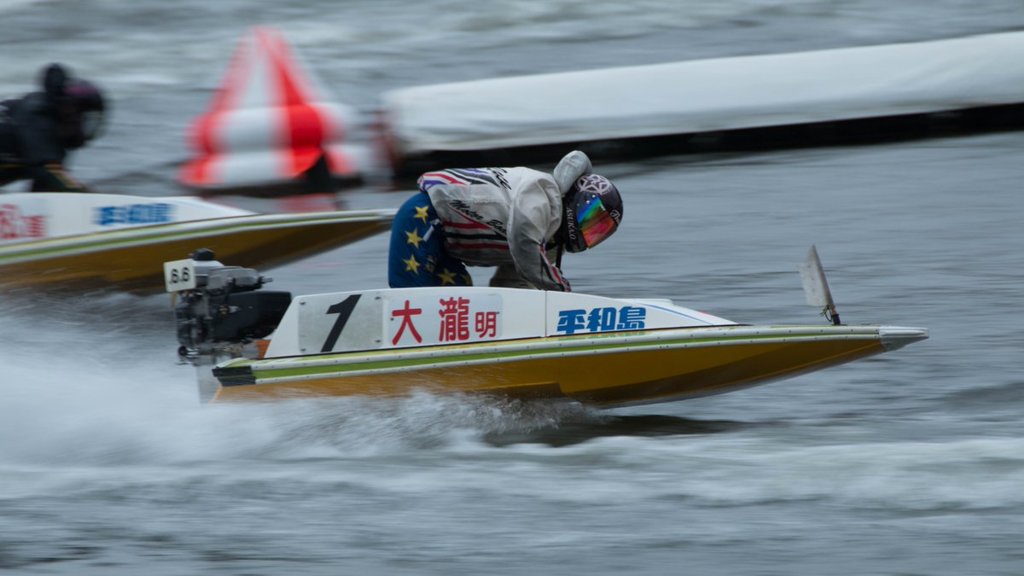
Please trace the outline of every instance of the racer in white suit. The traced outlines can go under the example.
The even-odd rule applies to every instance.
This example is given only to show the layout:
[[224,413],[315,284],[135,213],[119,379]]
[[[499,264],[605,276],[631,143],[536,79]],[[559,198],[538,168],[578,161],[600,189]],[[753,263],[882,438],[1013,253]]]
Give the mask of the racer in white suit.
[[466,266],[497,266],[489,285],[508,287],[529,287],[547,290],[570,291],[570,284],[562,275],[559,264],[563,251],[578,252],[594,247],[613,233],[621,222],[623,210],[619,192],[609,180],[591,172],[591,162],[583,152],[573,151],[562,158],[551,174],[524,167],[451,169],[425,173],[418,180],[419,191],[400,208],[393,222],[389,259],[389,283],[391,287],[472,285]]

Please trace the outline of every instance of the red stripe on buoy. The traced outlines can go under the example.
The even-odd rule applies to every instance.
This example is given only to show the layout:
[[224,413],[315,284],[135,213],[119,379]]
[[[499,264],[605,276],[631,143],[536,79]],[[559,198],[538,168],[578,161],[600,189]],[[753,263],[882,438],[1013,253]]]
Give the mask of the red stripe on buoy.
[[[322,157],[330,174],[352,174],[359,168],[347,148],[340,145],[345,133],[343,110],[321,101],[314,79],[303,70],[281,34],[271,28],[257,27],[244,37],[233,55],[221,86],[214,94],[208,110],[190,125],[186,140],[195,155],[180,171],[179,180],[196,187],[232,185],[225,178],[272,183],[299,178],[313,168]],[[265,155],[269,161],[258,160],[257,154]]]
[[219,180],[215,172],[215,168],[221,155],[224,151],[219,138],[222,131],[224,115],[237,107],[242,91],[251,78],[253,58],[250,53],[253,49],[250,38],[243,38],[232,55],[222,83],[215,92],[208,111],[200,116],[190,125],[188,141],[199,156],[183,168],[181,179],[190,185],[203,185],[213,183]]
[[287,176],[294,177],[308,170],[322,154],[325,133],[323,120],[317,110],[309,104],[309,87],[303,81],[300,73],[292,60],[285,44],[275,35],[264,29],[260,37],[270,58],[272,88],[281,107],[276,113],[280,114],[280,132],[278,139],[281,148],[283,166]]

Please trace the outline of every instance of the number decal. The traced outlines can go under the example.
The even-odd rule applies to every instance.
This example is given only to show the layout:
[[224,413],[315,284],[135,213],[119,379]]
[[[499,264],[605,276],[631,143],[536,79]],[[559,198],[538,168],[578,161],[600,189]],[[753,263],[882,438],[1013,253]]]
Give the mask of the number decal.
[[326,340],[323,345],[321,352],[328,352],[332,351],[342,331],[357,303],[360,298],[361,294],[355,294],[350,296],[341,302],[332,305],[327,309],[327,314],[338,314],[338,317],[331,329]]
[[167,292],[174,292],[195,289],[196,285],[194,270],[194,262],[190,259],[169,262],[165,262],[164,267],[165,287]]
[[170,272],[170,282],[175,285],[188,283],[190,278],[190,269],[186,267],[180,269],[176,268],[172,268]]

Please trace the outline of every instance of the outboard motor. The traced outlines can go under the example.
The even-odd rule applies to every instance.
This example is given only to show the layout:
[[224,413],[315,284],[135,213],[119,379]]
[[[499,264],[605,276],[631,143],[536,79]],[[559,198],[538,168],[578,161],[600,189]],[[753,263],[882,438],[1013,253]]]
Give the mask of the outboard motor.
[[259,274],[256,270],[235,266],[226,266],[215,260],[212,250],[202,249],[191,254],[194,265],[195,288],[179,292],[181,298],[175,307],[179,348],[178,353],[184,359],[194,363],[202,356],[218,357],[226,354],[237,357],[245,344],[269,335],[275,330],[291,301],[291,293],[282,291],[259,291],[270,279]]

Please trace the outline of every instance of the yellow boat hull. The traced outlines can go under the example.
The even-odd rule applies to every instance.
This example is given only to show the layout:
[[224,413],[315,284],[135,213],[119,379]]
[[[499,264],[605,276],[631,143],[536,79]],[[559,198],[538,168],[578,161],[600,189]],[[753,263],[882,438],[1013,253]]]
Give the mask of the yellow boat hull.
[[389,229],[392,211],[352,211],[278,215],[255,215],[176,223],[30,241],[0,247],[0,283],[6,287],[51,288],[71,289],[112,288],[137,292],[159,292],[164,287],[163,262],[181,259],[200,247],[212,249],[218,258],[245,267],[274,267],[345,245]]
[[235,360],[213,369],[209,392],[215,401],[262,400],[298,397],[364,395],[371,396],[397,396],[420,390],[441,393],[481,393],[523,398],[567,398],[602,407],[660,402],[723,393],[833,366],[873,355],[928,337],[923,330],[870,327],[726,327],[660,330],[628,335],[547,338],[511,343],[437,347],[403,354],[368,353],[257,360]]

